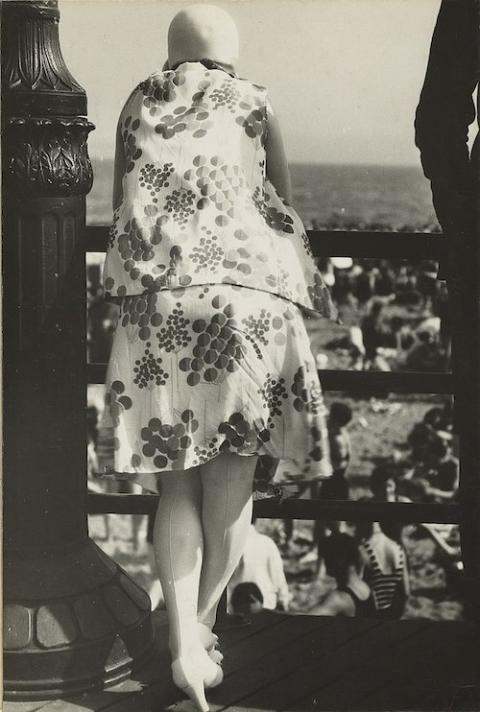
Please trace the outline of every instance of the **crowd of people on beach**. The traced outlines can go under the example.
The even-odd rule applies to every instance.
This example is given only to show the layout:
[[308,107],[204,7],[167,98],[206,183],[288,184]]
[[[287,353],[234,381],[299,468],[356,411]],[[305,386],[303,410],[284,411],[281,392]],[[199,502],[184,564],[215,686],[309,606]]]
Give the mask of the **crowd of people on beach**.
[[[362,315],[359,325],[350,326],[348,336],[330,346],[347,349],[351,359],[350,367],[359,370],[391,370],[392,354],[398,367],[420,370],[439,370],[447,366],[449,343],[445,288],[436,278],[436,264],[425,261],[416,265],[405,265],[401,260],[333,259],[322,260],[321,266],[339,309],[352,307]],[[315,576],[332,577],[337,587],[311,609],[311,613],[353,616],[373,614],[385,617],[401,617],[409,589],[407,556],[402,535],[403,527],[390,522],[356,525],[318,520],[314,522],[312,547],[300,558],[301,565],[316,562]],[[395,450],[390,458],[375,465],[369,483],[371,498],[381,501],[446,502],[455,499],[458,487],[458,461],[452,451],[452,412],[449,400],[444,406],[430,408],[422,421],[415,423],[407,437],[403,453]],[[260,533],[252,521],[246,550],[228,586],[228,608],[230,612],[242,613],[279,608],[287,611],[291,600],[280,551],[272,538]],[[348,471],[352,453],[348,429],[353,417],[352,409],[345,403],[336,400],[330,407],[328,420],[329,442],[333,476],[322,483],[306,483],[304,488],[312,498],[345,500],[351,498]],[[107,360],[116,320],[116,308],[103,302],[99,293],[99,268],[94,264],[89,271],[89,348],[91,361]],[[108,443],[98,439],[98,405],[91,404],[87,414],[89,468],[91,489],[105,488],[94,476],[101,468],[98,462],[109,458]],[[431,537],[451,561],[459,560],[453,525],[425,525],[419,527],[422,533]],[[156,576],[152,547],[152,516],[147,531],[147,546],[153,582],[150,592],[153,606],[162,605],[162,593]],[[408,321],[397,316],[386,318],[387,307],[395,304],[404,306],[417,313],[417,319]],[[140,546],[141,517],[135,514],[132,518],[132,537],[136,548]],[[294,536],[294,522],[288,519],[284,523],[283,553]],[[107,485],[115,491],[131,491],[132,485],[112,481]],[[104,517],[106,538],[109,534],[108,516]],[[372,408],[378,403],[372,398]]]
[[[327,346],[329,350],[342,350],[347,352],[350,362],[347,367],[356,370],[396,370],[443,371],[449,369],[451,344],[448,317],[448,296],[445,282],[437,279],[438,264],[430,259],[414,263],[403,260],[355,258],[319,258],[318,263],[345,327],[344,334],[333,339]],[[88,333],[87,344],[90,362],[103,362],[108,360],[112,337],[118,316],[116,304],[105,302],[100,284],[100,264],[91,264],[88,269]],[[350,317],[352,313],[360,317],[354,324]]]
[[329,349],[343,349],[350,355],[349,369],[387,371],[394,370],[442,371],[450,367],[450,338],[448,318],[448,297],[445,283],[437,279],[438,264],[430,260],[424,260],[417,263],[408,263],[403,260],[387,259],[324,258],[320,260],[320,265],[342,317],[346,313],[345,324],[349,323],[348,313],[359,315],[358,322],[349,325],[347,333],[328,344]]
[[[410,590],[408,558],[404,533],[405,525],[390,521],[353,523],[317,521],[314,525],[311,547],[299,560],[300,565],[316,562],[314,578],[330,578],[336,583],[328,594],[308,610],[309,614],[399,618],[403,615]],[[422,420],[415,423],[408,435],[402,451],[396,449],[391,457],[375,465],[369,478],[370,495],[361,499],[385,502],[438,502],[453,501],[457,497],[459,463],[453,452],[453,418],[450,400],[443,405],[430,408]],[[270,577],[269,586],[262,585],[261,579],[266,576],[270,566],[260,548],[250,548],[248,569],[242,563],[232,583],[242,584],[235,597],[229,590],[230,611],[254,613],[263,608],[273,608],[272,601],[276,599],[277,607],[286,611],[289,599],[288,587],[279,566],[280,558],[278,551],[275,555],[277,566],[275,575]],[[348,427],[353,415],[351,408],[341,401],[331,404],[328,424],[333,477],[319,485],[313,482],[310,486],[310,497],[350,500],[349,464],[352,454]],[[458,539],[455,525],[423,524],[416,527],[418,537],[431,537],[445,557],[445,564],[455,565],[459,559]],[[286,520],[283,540],[280,545],[285,555],[294,537],[293,520]],[[277,592],[273,598],[264,594],[269,587]],[[268,548],[275,546],[271,539]],[[257,532],[254,536],[266,538]]]
[[[369,478],[370,499],[385,502],[441,502],[454,501],[458,495],[459,462],[454,453],[453,418],[450,400],[443,405],[430,408],[422,420],[414,424],[404,445],[403,452],[398,450],[375,466]],[[344,590],[347,574],[352,577],[353,587],[358,577],[370,583],[373,599],[379,612],[384,616],[388,608],[391,617],[399,617],[402,613],[409,590],[408,575],[408,563],[405,545],[404,525],[385,520],[378,523],[361,523],[353,527],[354,537],[344,531],[345,523],[337,522],[329,525],[330,535],[326,537],[324,532],[314,538],[318,557],[317,572],[323,562],[326,572],[334,575],[339,589]],[[458,534],[456,525],[442,524],[422,524],[417,527],[417,536],[430,536],[443,554],[446,565],[457,566],[459,559]],[[333,595],[314,609],[318,612],[334,611],[341,601],[351,611],[352,603],[345,604],[346,596]],[[392,608],[380,597],[374,588],[379,584],[390,591]],[[346,556],[350,568],[339,568],[335,561],[344,562]],[[343,433],[343,450],[348,450],[348,433]],[[342,489],[349,482],[342,471]],[[304,561],[312,560],[312,552],[307,552]],[[398,582],[394,588],[392,581]],[[353,550],[356,557],[353,563]]]
[[[409,566],[404,534],[405,525],[390,521],[353,523],[316,520],[312,529],[312,540],[309,548],[297,561],[302,566],[315,563],[314,581],[321,579],[334,582],[326,596],[309,609],[309,614],[401,618],[410,591]],[[368,484],[370,494],[360,499],[387,502],[446,502],[456,500],[458,489],[459,463],[454,453],[453,418],[451,403],[448,399],[444,404],[435,406],[426,411],[423,420],[414,423],[403,445],[373,467]],[[228,611],[233,614],[253,614],[262,610],[289,610],[292,598],[284,568],[295,534],[293,520],[285,520],[281,541],[258,531],[255,518],[250,527],[245,550],[227,588]],[[351,473],[352,448],[349,427],[353,419],[352,409],[346,402],[334,401],[329,408],[328,425],[330,452],[333,476],[323,482],[315,481],[303,484],[311,498],[345,500],[351,499]],[[422,524],[417,527],[417,537],[431,537],[444,557],[445,564],[455,565],[459,559],[458,541],[455,524]],[[101,462],[109,456],[107,443],[98,438],[97,422],[98,412],[94,405],[88,408],[89,459],[90,487],[98,487],[95,475],[101,468]],[[149,516],[147,531],[147,555],[152,581],[150,592],[153,607],[163,607],[163,596],[155,570],[152,545],[153,516]],[[135,514],[132,518],[132,538],[135,550],[141,546],[140,536],[142,517]],[[105,518],[105,537],[109,537],[108,514]],[[118,492],[118,484],[111,481],[112,487]],[[131,486],[126,484],[121,491],[127,492]]]

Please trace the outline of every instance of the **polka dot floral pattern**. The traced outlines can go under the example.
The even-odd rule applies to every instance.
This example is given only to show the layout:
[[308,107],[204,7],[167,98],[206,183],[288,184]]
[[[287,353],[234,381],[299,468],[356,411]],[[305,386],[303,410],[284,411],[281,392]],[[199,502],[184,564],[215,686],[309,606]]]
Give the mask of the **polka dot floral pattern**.
[[182,71],[172,72],[168,71],[160,75],[152,75],[140,84],[138,89],[141,93],[143,106],[146,108],[151,116],[155,116],[163,113],[165,104],[175,101],[179,89],[185,82],[185,76]]
[[156,310],[157,300],[157,293],[149,293],[139,298],[133,297],[126,297],[122,303],[120,318],[123,327],[130,325],[134,327],[138,326],[138,331],[136,328],[134,337],[144,341],[151,338],[152,333],[152,329],[160,326],[163,322],[163,315]]
[[261,144],[264,145],[266,140],[266,133],[267,117],[266,106],[261,104],[259,101],[255,101],[256,106],[253,109],[248,102],[240,102],[239,107],[245,110],[245,115],[239,116],[236,119],[236,123],[242,127],[248,137],[254,139],[258,137],[261,141]]
[[118,426],[120,421],[120,416],[124,411],[129,410],[132,406],[132,399],[125,394],[125,386],[123,382],[119,380],[114,380],[107,391],[105,398],[105,404],[108,409],[113,425]]
[[186,347],[192,339],[189,328],[190,320],[184,316],[184,312],[181,302],[177,301],[165,321],[165,324],[157,331],[156,336],[158,340],[159,347],[163,349],[168,353],[174,351],[179,351],[182,347]]
[[293,220],[286,210],[282,211],[273,205],[268,204],[272,197],[265,190],[261,191],[258,187],[254,192],[253,196],[253,200],[259,212],[270,227],[282,233],[290,234],[294,233]]
[[228,373],[233,373],[240,367],[240,363],[244,357],[243,336],[237,332],[237,323],[234,317],[235,310],[232,303],[227,303],[225,297],[221,294],[217,294],[211,301],[213,314],[208,322],[204,319],[196,319],[192,325],[192,330],[197,336],[196,343],[192,350],[193,358],[185,357],[179,361],[179,368],[187,374],[186,381],[188,385],[194,386],[203,381],[209,383],[220,383]]
[[235,113],[236,108],[241,98],[241,94],[235,87],[235,81],[230,78],[224,80],[220,85],[211,92],[210,99],[213,106],[213,110],[217,110],[221,107],[226,107],[231,114]]
[[185,180],[194,183],[201,196],[197,203],[197,209],[202,210],[213,204],[218,213],[214,221],[217,226],[226,226],[231,218],[235,217],[234,206],[241,191],[245,186],[245,181],[238,165],[229,165],[218,156],[208,158],[204,155],[196,155],[193,159],[194,168],[187,170],[184,174]]
[[169,180],[170,177],[173,172],[173,165],[170,161],[165,164],[157,166],[151,163],[147,163],[140,171],[140,188],[146,188],[150,193],[154,204],[158,202],[157,194],[161,191],[161,189],[170,185]]
[[188,108],[184,106],[177,107],[172,114],[167,114],[163,116],[161,121],[155,126],[155,131],[165,139],[169,139],[182,132],[187,131],[191,133],[193,138],[197,139],[206,136],[207,132],[212,127],[212,123],[209,119],[209,113],[203,104],[195,103],[192,107]]
[[225,253],[219,242],[218,237],[210,230],[204,228],[205,234],[200,238],[198,246],[193,247],[190,257],[191,262],[196,265],[194,271],[197,273],[203,270],[208,271],[222,262]]
[[142,149],[137,146],[137,139],[134,132],[139,128],[140,122],[138,118],[133,120],[131,116],[127,116],[123,123],[123,131],[122,133],[124,144],[126,160],[126,172],[128,173],[134,169],[135,163],[142,155]]
[[176,462],[184,459],[185,453],[193,443],[192,436],[198,428],[198,422],[194,417],[193,411],[186,409],[180,414],[180,418],[174,423],[164,422],[158,418],[151,418],[148,423],[141,431],[141,438],[145,443],[142,448],[142,454],[146,457],[153,460],[153,465],[157,470],[175,469]]
[[174,70],[155,73],[138,85],[125,104],[119,120],[126,159],[122,187],[123,200],[115,212],[108,245],[104,274],[106,296],[119,299],[153,291],[209,284],[235,284],[281,296],[294,302],[306,312],[335,317],[335,311],[311,253],[303,225],[294,210],[281,199],[267,177],[265,143],[268,130],[268,96],[264,88],[229,74],[207,60],[205,66],[200,62],[184,62]]
[[162,361],[162,357],[155,357],[150,350],[151,343],[147,341],[145,351],[143,356],[135,361],[134,373],[136,374],[134,378],[134,384],[142,388],[165,385],[169,374],[161,367]]
[[[290,471],[300,476],[323,477],[330,475],[325,411],[319,382],[300,310],[282,298],[243,287],[230,285],[209,285],[162,291],[123,299],[107,375],[106,406],[102,425],[110,430],[116,447],[111,470],[131,478],[151,490],[153,473],[196,467],[222,453],[260,454],[263,462],[285,461]],[[261,489],[272,479],[274,467],[269,471],[262,465],[257,486]]]

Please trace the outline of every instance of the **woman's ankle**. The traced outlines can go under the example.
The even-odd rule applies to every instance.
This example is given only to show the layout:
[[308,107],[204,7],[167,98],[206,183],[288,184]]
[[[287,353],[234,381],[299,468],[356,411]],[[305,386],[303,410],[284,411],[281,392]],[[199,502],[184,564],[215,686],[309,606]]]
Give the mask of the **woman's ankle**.
[[179,658],[188,658],[204,649],[199,635],[194,630],[190,629],[185,635],[173,639],[169,636],[169,649],[171,654],[172,660]]
[[216,606],[215,609],[204,614],[199,612],[197,620],[200,625],[205,627],[212,631],[216,621]]

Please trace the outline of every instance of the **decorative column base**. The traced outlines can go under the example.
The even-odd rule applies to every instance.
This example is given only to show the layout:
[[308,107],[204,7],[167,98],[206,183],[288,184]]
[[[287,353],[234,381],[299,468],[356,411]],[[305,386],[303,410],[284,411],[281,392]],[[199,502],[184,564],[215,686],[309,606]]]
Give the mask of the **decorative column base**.
[[86,93],[66,68],[59,42],[58,0],[18,0],[2,3],[1,24],[2,62],[2,175],[3,357],[4,440],[3,444],[5,580],[4,585],[4,687],[6,699],[46,699],[104,687],[125,678],[154,651],[149,597],[87,537],[87,527],[85,261],[84,237],[85,199],[94,179],[88,153],[88,133],[94,128],[87,118]]
[[144,664],[153,651],[154,635],[151,621],[149,596],[128,577],[125,572],[100,550],[90,539],[56,553],[50,551],[43,557],[25,550],[7,550],[5,554],[6,583],[4,617],[4,694],[6,700],[50,699],[103,688],[119,682]]

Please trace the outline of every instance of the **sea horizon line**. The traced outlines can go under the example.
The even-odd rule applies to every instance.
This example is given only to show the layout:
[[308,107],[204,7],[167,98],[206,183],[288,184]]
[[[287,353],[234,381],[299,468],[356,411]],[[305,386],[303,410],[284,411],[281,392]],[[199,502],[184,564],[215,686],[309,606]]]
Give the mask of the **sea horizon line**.
[[[344,167],[389,169],[402,168],[413,168],[422,170],[420,162],[416,163],[384,163],[361,161],[340,161],[336,162],[328,161],[312,161],[290,160],[289,166],[327,167],[338,168]],[[105,162],[103,163],[113,162],[114,156],[94,155],[90,154],[90,159],[95,162]]]

